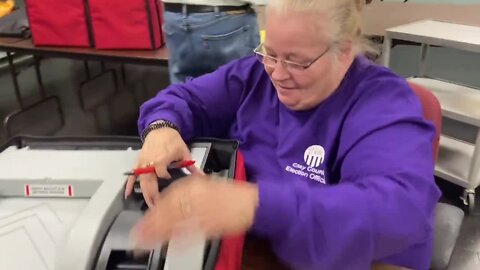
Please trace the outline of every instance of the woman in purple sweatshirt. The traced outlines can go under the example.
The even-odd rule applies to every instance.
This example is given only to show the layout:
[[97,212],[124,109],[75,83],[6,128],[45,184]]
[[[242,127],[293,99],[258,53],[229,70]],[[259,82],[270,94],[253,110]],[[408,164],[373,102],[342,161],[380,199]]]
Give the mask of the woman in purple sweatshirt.
[[[141,177],[140,182],[145,199],[152,209],[137,227],[136,236],[140,244],[168,238],[173,227],[184,218],[194,216],[207,235],[234,234],[250,230],[269,239],[277,255],[294,269],[370,269],[373,263],[382,263],[414,269],[428,269],[432,250],[434,207],[440,195],[433,178],[434,169],[432,143],[434,126],[423,119],[421,105],[405,80],[384,67],[376,65],[362,56],[366,48],[361,29],[361,0],[273,0],[267,8],[266,39],[255,51],[256,55],[232,62],[211,73],[183,84],[172,85],[142,105],[138,125],[144,141],[137,166],[154,165],[158,176],[167,177],[166,167],[170,162],[190,158],[185,142],[195,137],[215,137],[237,139],[244,154],[249,184],[224,183],[198,174],[177,183],[159,196],[156,177],[151,175]],[[135,178],[128,180],[126,192],[128,196]]]

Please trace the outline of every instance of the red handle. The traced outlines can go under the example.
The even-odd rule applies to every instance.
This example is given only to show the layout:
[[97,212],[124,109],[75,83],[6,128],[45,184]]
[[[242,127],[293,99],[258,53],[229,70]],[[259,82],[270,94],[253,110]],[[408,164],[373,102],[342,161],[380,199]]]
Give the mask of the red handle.
[[[143,174],[156,173],[155,168],[154,166],[149,166],[147,167],[134,169],[134,170],[128,173],[125,174],[130,175],[132,174],[137,176]],[[191,166],[196,162],[192,160],[186,160],[184,161],[180,161],[172,163],[167,167],[170,169],[174,169],[187,167]]]
[[195,161],[193,160],[186,160],[182,161],[179,161],[171,163],[168,167],[170,169],[183,168],[191,166],[195,164]]
[[155,167],[153,166],[148,166],[150,167],[138,168],[133,170],[133,174],[138,176],[138,175],[151,173],[155,173]]

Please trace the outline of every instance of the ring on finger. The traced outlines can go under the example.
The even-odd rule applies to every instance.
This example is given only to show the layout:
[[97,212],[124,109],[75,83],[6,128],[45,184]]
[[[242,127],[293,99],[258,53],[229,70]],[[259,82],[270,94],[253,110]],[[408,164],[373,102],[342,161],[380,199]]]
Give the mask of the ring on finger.
[[151,162],[145,163],[143,167],[146,168],[146,167],[150,167],[154,166],[154,162],[152,160]]

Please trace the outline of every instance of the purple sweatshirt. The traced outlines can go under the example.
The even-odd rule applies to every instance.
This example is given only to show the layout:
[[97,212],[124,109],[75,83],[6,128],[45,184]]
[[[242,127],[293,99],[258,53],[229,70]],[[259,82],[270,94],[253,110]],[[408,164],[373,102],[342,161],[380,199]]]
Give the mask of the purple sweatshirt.
[[179,127],[183,138],[187,141],[194,137],[215,137],[237,139],[244,157],[249,180],[259,185],[259,205],[252,230],[270,239],[278,256],[295,269],[370,269],[372,262],[383,262],[421,270],[429,268],[432,249],[434,208],[440,195],[433,178],[434,168],[432,142],[435,126],[423,120],[420,102],[404,79],[362,57],[356,58],[338,89],[318,106],[308,111],[291,111],[279,102],[275,89],[261,64],[252,56],[228,64],[213,72],[183,84],[172,85],[142,105],[138,124],[140,133],[149,123],[159,119],[170,120]]

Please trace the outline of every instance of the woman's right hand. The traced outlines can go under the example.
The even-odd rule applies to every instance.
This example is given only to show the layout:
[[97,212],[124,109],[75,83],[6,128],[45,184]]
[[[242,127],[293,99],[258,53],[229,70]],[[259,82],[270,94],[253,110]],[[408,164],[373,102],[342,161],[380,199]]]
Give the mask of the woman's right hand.
[[151,166],[155,167],[156,174],[143,174],[139,176],[129,176],[125,190],[125,199],[133,192],[134,185],[138,177],[144,199],[150,209],[154,204],[154,198],[159,194],[158,187],[157,177],[166,179],[170,179],[171,177],[167,170],[167,166],[172,162],[191,159],[190,151],[177,130],[166,127],[151,131],[148,134],[141,149],[137,163],[136,168]]

